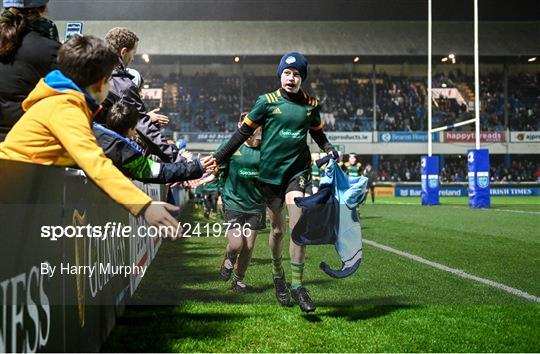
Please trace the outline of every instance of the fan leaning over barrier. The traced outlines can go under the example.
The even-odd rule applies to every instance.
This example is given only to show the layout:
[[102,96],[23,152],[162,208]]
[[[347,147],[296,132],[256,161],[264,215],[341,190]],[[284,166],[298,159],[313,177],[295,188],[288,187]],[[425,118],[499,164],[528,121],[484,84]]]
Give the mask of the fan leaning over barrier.
[[329,265],[324,262],[320,264],[321,269],[330,276],[336,278],[348,277],[356,271],[360,265],[362,258],[362,233],[357,211],[357,207],[365,201],[368,178],[364,177],[347,177],[334,160],[329,156],[317,161],[318,167],[328,163],[320,184],[318,192],[312,196],[301,198],[295,198],[296,205],[302,209],[302,216],[292,231],[292,240],[299,245],[311,245],[334,244],[337,251],[342,261],[342,267],[338,270],[331,269]]

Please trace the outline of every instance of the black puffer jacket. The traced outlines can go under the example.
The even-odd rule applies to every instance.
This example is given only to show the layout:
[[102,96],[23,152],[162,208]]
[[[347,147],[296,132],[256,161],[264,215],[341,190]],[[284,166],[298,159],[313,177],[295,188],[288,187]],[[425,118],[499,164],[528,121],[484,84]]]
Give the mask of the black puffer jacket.
[[40,79],[45,76],[51,71],[57,68],[57,53],[61,44],[57,41],[46,37],[34,31],[30,31],[24,37],[20,47],[12,60],[0,61],[0,131],[5,131],[11,128],[19,119],[24,114],[21,103],[34,88]]
[[102,104],[102,109],[95,121],[101,124],[106,123],[106,117],[112,105],[121,99],[129,105],[136,108],[139,113],[139,121],[136,127],[137,130],[147,153],[158,156],[163,162],[172,162],[176,161],[178,154],[178,149],[173,145],[168,144],[162,135],[158,126],[153,123],[147,113],[147,110],[140,96],[138,88],[132,81],[133,76],[125,69],[123,65],[120,65],[114,69],[111,77],[109,93],[106,99]]

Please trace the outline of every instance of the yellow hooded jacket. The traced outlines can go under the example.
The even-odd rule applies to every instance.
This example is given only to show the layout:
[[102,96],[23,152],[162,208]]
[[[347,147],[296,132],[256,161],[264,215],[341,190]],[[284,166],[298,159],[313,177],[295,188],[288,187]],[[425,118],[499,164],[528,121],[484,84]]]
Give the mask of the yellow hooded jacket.
[[125,207],[134,215],[138,215],[145,206],[151,202],[151,198],[139,189],[113,165],[112,161],[106,157],[93,134],[91,126],[93,115],[89,105],[96,105],[95,101],[81,90],[68,78],[59,71],[55,70],[41,80],[23,103],[23,108],[26,112],[14,126],[8,134],[4,142],[0,144],[0,158],[5,159],[47,165],[63,166],[68,167],[78,166],[107,194],[115,201]]

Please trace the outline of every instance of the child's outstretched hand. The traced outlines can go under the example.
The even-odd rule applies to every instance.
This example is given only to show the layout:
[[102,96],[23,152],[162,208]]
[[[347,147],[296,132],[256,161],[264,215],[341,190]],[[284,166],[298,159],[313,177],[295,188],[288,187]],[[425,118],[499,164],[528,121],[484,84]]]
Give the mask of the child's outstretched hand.
[[157,113],[160,109],[161,108],[157,108],[147,113],[153,123],[157,124],[158,126],[162,126],[167,124],[169,123],[169,119],[167,116]]
[[173,240],[182,235],[182,228],[178,222],[168,211],[176,211],[180,209],[178,207],[164,202],[152,201],[150,205],[148,205],[144,211],[143,217],[149,225],[157,227],[164,233],[159,236],[172,238]]
[[217,167],[215,158],[212,156],[210,155],[200,159],[200,161],[203,167],[204,174],[209,174],[213,172],[216,168]]
[[193,153],[192,153],[189,151],[186,150],[181,153],[181,156],[185,158],[189,161],[192,161],[193,159]]

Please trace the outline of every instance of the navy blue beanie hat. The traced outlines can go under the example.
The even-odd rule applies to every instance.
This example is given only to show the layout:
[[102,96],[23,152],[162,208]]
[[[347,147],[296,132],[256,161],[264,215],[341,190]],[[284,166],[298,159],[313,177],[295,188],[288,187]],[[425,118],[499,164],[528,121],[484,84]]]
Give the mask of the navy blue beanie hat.
[[48,0],[3,0],[3,7],[7,9],[8,8],[18,8],[22,9],[29,8],[35,8],[40,7],[45,5],[50,1]]
[[308,62],[304,56],[298,52],[288,52],[283,55],[280,61],[277,72],[277,76],[280,77],[283,71],[288,68],[293,68],[298,70],[303,82],[307,76],[307,72]]

